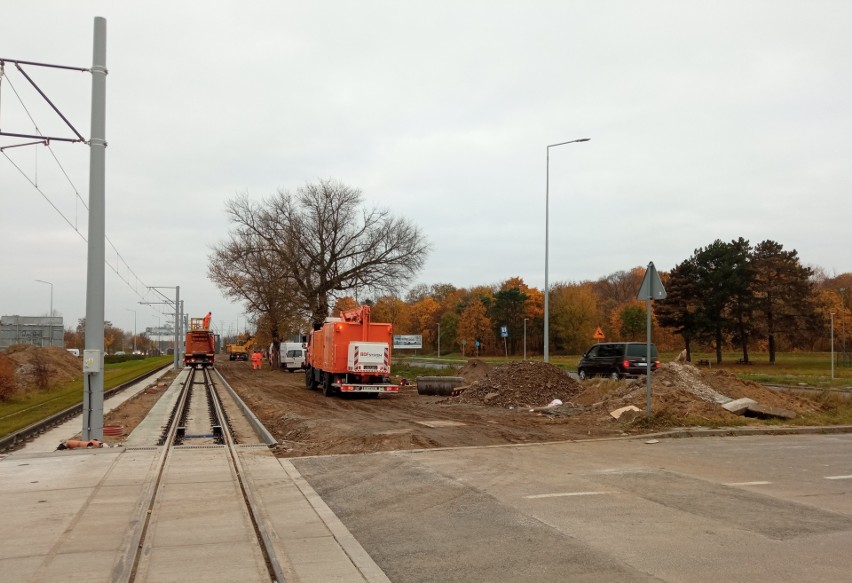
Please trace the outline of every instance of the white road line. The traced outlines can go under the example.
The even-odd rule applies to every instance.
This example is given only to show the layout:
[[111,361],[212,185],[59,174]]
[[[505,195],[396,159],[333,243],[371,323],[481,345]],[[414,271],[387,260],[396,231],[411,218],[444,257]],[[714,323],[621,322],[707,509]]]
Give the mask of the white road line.
[[742,486],[763,485],[767,485],[772,483],[768,481],[751,481],[749,482],[727,483],[723,485],[730,486]]
[[526,499],[531,499],[548,498],[557,497],[580,496],[597,495],[610,494],[610,492],[603,492],[588,491],[584,492],[576,492],[554,493],[534,495],[525,496]]
[[824,477],[825,479],[834,480],[848,479],[852,479],[852,475],[843,475],[839,476],[826,476]]

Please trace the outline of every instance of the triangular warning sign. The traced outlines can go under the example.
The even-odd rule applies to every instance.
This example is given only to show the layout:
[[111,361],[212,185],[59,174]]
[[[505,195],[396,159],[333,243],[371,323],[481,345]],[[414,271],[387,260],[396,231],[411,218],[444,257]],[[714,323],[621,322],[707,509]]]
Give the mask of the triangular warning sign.
[[650,262],[647,269],[639,291],[637,295],[637,299],[642,300],[661,300],[667,298],[667,293],[663,286],[661,279],[653,263],[654,262]]
[[598,327],[595,332],[593,336],[594,339],[605,339],[605,336],[603,330],[599,327]]

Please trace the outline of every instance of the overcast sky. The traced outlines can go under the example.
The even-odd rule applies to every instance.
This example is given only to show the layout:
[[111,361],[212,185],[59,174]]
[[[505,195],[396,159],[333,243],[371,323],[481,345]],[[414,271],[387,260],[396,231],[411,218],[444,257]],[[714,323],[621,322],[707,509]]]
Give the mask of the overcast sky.
[[[106,283],[106,319],[127,330],[153,325],[164,307],[138,304],[156,299],[145,286],[179,286],[190,317],[212,311],[215,326],[224,332],[235,329],[243,309],[226,301],[206,277],[210,248],[228,235],[225,201],[244,191],[257,198],[329,177],[361,189],[367,204],[385,207],[419,225],[433,247],[425,268],[414,283],[450,283],[458,287],[498,283],[515,275],[540,290],[544,287],[546,145],[582,138],[592,141],[550,148],[550,282],[591,280],[650,262],[666,271],[715,239],[773,240],[799,252],[802,262],[835,273],[851,272],[849,224],[852,167],[852,3],[845,0],[798,2],[736,0],[707,3],[674,1],[361,1],[357,2],[231,1],[125,3],[75,0],[6,3],[0,21],[0,58],[91,67],[94,16],[107,18],[106,230],[119,255],[108,244]],[[89,148],[85,145],[58,143],[5,150],[0,159],[0,282],[0,314],[46,315],[51,289],[35,279],[53,282],[53,305],[69,327],[85,314],[87,218]],[[11,64],[0,84],[0,131],[33,134],[24,104],[45,136],[70,134]],[[90,134],[90,74],[30,67],[25,69],[87,139]],[[0,135],[0,147],[22,142]]]

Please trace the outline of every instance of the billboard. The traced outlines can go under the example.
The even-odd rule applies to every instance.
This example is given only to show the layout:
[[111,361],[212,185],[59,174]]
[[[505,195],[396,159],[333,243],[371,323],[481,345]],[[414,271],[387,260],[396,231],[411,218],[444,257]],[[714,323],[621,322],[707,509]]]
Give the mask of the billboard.
[[422,349],[422,335],[393,335],[393,349]]

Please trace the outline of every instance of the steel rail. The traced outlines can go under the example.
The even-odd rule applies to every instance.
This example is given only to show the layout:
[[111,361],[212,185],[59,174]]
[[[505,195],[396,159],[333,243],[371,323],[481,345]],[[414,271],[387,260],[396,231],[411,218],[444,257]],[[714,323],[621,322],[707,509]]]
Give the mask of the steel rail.
[[250,409],[226,380],[219,370],[214,369],[216,376],[248,420],[251,425],[260,438],[267,446],[272,447],[278,444],[277,440]]
[[[161,453],[154,466],[151,479],[146,483],[139,508],[144,518],[138,522],[122,558],[114,569],[115,581],[122,583],[133,583],[136,579],[146,548],[145,541],[152,519],[156,513],[156,502],[177,440],[182,418],[189,403],[193,385],[198,369],[191,367],[182,387],[162,440],[163,445]],[[216,421],[222,429],[221,434],[232,474],[236,477],[250,519],[271,581],[283,583],[285,579],[283,571],[275,554],[272,533],[268,527],[261,519],[252,489],[246,478],[228,422],[224,409],[211,374],[207,368],[201,368],[206,394],[215,411]]]
[[228,457],[231,463],[244,498],[249,515],[259,541],[265,559],[273,581],[281,582],[285,581],[284,573],[277,559],[273,542],[273,536],[268,527],[261,519],[257,510],[258,506],[251,488],[247,481],[245,471],[236,448],[225,414],[223,406],[208,369],[204,368],[205,383],[209,383],[209,389],[217,417],[223,429],[222,433],[228,453]]
[[193,381],[195,369],[191,369],[184,383],[173,411],[166,433],[165,444],[155,465],[154,479],[150,480],[145,486],[142,497],[143,503],[144,520],[140,520],[130,538],[130,543],[126,548],[122,558],[114,571],[116,575],[115,581],[122,582],[131,582],[135,580],[136,571],[142,555],[144,539],[150,524],[156,498],[164,473],[166,462],[170,455],[172,447],[180,422],[180,416],[185,406]]

